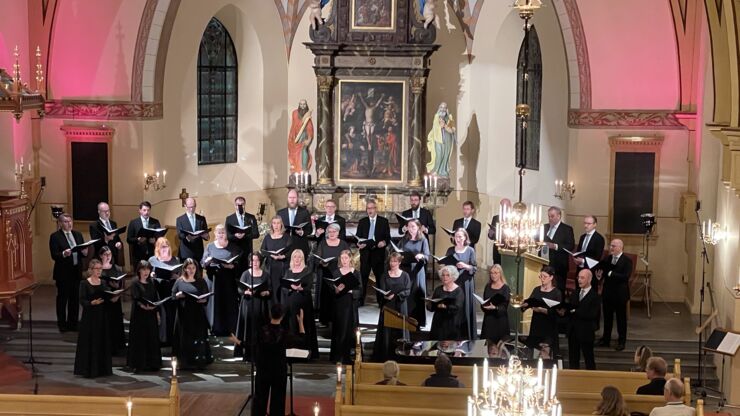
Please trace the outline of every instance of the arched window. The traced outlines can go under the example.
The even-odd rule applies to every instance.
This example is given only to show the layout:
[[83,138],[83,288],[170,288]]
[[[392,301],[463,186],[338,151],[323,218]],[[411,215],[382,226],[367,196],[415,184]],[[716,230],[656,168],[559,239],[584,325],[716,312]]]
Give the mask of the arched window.
[[227,30],[219,20],[212,18],[203,34],[200,45],[198,60],[198,104],[197,108],[198,124],[198,164],[211,164],[237,162],[237,57],[233,42]]
[[[533,25],[529,31],[529,36],[522,41],[518,57],[517,70],[517,103],[523,103],[525,98],[530,107],[530,114],[527,126],[526,135],[523,142],[521,126],[517,125],[516,134],[516,163],[519,167],[523,157],[524,167],[533,170],[539,170],[540,136],[542,87],[542,57],[537,33]],[[526,92],[524,80],[525,50],[527,50],[527,73]]]

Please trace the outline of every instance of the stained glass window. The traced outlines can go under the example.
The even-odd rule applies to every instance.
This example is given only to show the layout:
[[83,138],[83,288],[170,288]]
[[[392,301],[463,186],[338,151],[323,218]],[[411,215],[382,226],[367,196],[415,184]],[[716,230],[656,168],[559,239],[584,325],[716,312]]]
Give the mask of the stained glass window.
[[[517,124],[516,135],[516,163],[517,167],[523,162],[526,169],[539,170],[541,110],[542,84],[542,57],[538,37],[534,26],[531,26],[528,38],[522,41],[518,57],[517,70],[517,103],[523,103],[525,98],[530,107],[530,112],[524,144],[522,140],[522,130]],[[525,49],[528,53],[526,92],[524,79]]]

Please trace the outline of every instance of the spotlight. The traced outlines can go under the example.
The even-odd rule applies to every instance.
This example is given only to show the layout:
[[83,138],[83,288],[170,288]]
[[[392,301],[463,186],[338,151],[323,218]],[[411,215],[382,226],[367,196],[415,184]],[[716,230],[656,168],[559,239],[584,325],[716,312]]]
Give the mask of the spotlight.
[[645,229],[646,233],[650,233],[657,222],[657,221],[654,214],[652,213],[644,213],[640,215],[641,223]]
[[56,205],[52,205],[51,208],[51,212],[52,216],[54,219],[58,219],[60,215],[64,212],[64,207],[62,206]]

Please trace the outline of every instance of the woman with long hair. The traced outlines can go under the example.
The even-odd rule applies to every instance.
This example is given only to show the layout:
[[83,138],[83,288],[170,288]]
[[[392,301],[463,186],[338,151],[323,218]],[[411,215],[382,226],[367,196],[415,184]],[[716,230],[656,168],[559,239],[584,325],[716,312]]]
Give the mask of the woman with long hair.
[[236,275],[237,265],[240,260],[237,256],[241,254],[241,249],[235,244],[230,243],[227,237],[226,229],[223,224],[219,224],[214,228],[215,240],[206,246],[201,264],[206,271],[211,283],[210,287],[214,293],[212,301],[212,309],[213,313],[211,331],[215,336],[227,336],[235,332],[238,315],[239,298],[237,287],[238,276]]
[[[110,334],[111,348],[112,355],[117,356],[122,354],[126,346],[123,318],[122,303],[119,298],[116,302],[105,302],[104,306],[106,309]],[[108,246],[102,246],[98,252],[98,256],[102,263],[102,269],[101,278],[107,284],[111,291],[113,291],[124,288],[125,282],[124,278],[120,278],[123,274],[121,267],[112,263],[112,252]]]
[[[331,339],[330,362],[351,363],[351,353],[355,343],[354,330],[360,325],[356,318],[356,302],[354,302],[354,291],[361,290],[361,279],[359,271],[352,266],[351,252],[348,248],[340,252],[338,256],[339,267],[334,273],[333,279],[339,279],[330,285],[334,299],[333,303],[332,334]],[[326,280],[327,284],[332,282]]]
[[401,268],[409,275],[412,284],[411,293],[408,299],[408,305],[410,316],[417,320],[420,328],[426,326],[426,316],[424,299],[426,296],[426,282],[425,267],[429,259],[430,254],[429,243],[421,229],[421,224],[418,219],[412,219],[406,225],[406,232],[399,244],[400,249],[412,255],[411,259],[402,263]]
[[[326,231],[326,238],[320,239],[317,245],[315,256],[312,256],[318,281],[318,288],[317,299],[319,314],[319,320],[322,324],[327,325],[332,322],[334,307],[335,294],[330,281],[326,280],[333,278],[336,273],[340,253],[349,249],[349,245],[338,237],[341,229],[339,223],[332,223],[327,226]],[[326,263],[318,258],[327,259],[334,258]]]
[[432,324],[429,336],[430,340],[459,340],[464,339],[467,334],[464,335],[462,330],[464,318],[464,296],[463,289],[455,283],[459,276],[458,269],[454,266],[444,266],[438,271],[442,285],[438,286],[433,292],[431,299],[427,301],[428,309],[434,313]]
[[271,280],[272,302],[274,304],[282,301],[281,280],[287,270],[289,262],[289,250],[291,243],[291,237],[286,231],[281,217],[276,215],[271,219],[269,232],[265,235],[261,245],[261,251],[265,258],[265,264]]
[[174,329],[172,351],[173,356],[177,357],[179,366],[184,369],[201,369],[212,362],[213,358],[208,341],[209,324],[206,314],[206,307],[209,297],[199,298],[197,297],[209,294],[208,284],[197,272],[197,265],[193,259],[187,259],[183,264],[182,273],[173,286],[171,294],[176,301],[177,313]]
[[161,317],[159,312],[162,307],[153,305],[159,298],[155,284],[151,278],[152,267],[147,261],[142,260],[136,265],[135,274],[136,279],[131,286],[131,296],[132,300],[129,329],[130,339],[127,357],[127,367],[133,371],[158,371],[162,364],[158,324]]
[[647,367],[647,362],[652,356],[652,350],[648,346],[644,345],[637,346],[634,356],[634,362],[635,366],[630,371],[637,372],[645,372]]
[[261,327],[269,321],[269,306],[272,295],[271,282],[269,272],[262,269],[263,259],[259,252],[255,252],[250,255],[250,267],[241,274],[238,290],[241,299],[237,324],[236,335],[231,335],[239,341],[235,343],[234,356],[242,356],[244,360],[251,360],[252,345],[256,345],[256,337]]
[[492,302],[487,302],[480,307],[484,315],[480,338],[491,341],[495,343],[509,338],[510,334],[510,328],[508,316],[508,309],[511,293],[505,278],[502,267],[496,263],[489,270],[489,280],[484,289],[482,298],[486,301],[498,295],[502,296],[506,300],[502,303],[496,305]]
[[[156,284],[158,294],[160,298],[165,298],[171,295],[173,285],[180,275],[180,269],[176,266],[180,266],[180,261],[177,257],[173,255],[170,243],[165,237],[159,237],[156,241],[154,255],[147,260],[151,265]],[[176,302],[166,302],[160,310],[160,339],[164,346],[169,346],[172,342],[174,323],[177,307]]]
[[[314,285],[315,275],[311,269],[306,266],[304,254],[300,249],[295,249],[290,254],[290,264],[282,279],[283,283],[281,301],[284,305],[286,309],[286,316],[297,316],[303,309],[305,329],[305,344],[314,359],[319,357],[318,345],[316,327],[314,317],[312,295],[311,289]],[[299,336],[299,328],[297,322],[293,319],[283,320],[283,325],[295,336]]]
[[412,283],[408,274],[400,268],[403,256],[395,252],[388,257],[389,268],[376,283],[378,289],[383,291],[376,291],[377,299],[380,310],[372,359],[377,362],[383,362],[395,355],[396,340],[400,338],[409,339],[408,331],[404,332],[400,329],[388,328],[384,326],[384,314],[383,309],[386,307],[405,316],[408,316],[408,309],[407,300],[411,292]]
[[602,389],[601,394],[602,399],[593,413],[594,415],[615,416],[628,416],[630,415],[623,397],[620,391],[615,386],[606,386]]
[[472,294],[475,293],[474,281],[477,270],[476,251],[470,244],[470,239],[467,231],[463,228],[459,228],[454,233],[453,237],[454,245],[447,250],[446,256],[454,257],[457,261],[455,266],[459,272],[459,276],[455,283],[462,288],[464,295],[464,318],[462,322],[462,334],[465,339],[474,340],[477,338],[477,327],[475,301]]
[[99,260],[93,259],[88,263],[87,279],[81,281],[79,287],[79,300],[82,307],[82,317],[79,324],[79,328],[74,367],[74,374],[90,378],[112,375],[112,359],[107,315],[104,304],[109,301],[118,300],[118,296],[109,295],[110,289],[105,282],[101,280],[102,264]]
[[[533,349],[540,349],[544,346],[548,346],[553,358],[558,354],[558,347],[557,314],[554,309],[545,307],[532,307],[532,315],[529,335],[526,342],[527,346]],[[559,302],[563,301],[562,293],[554,284],[555,269],[550,266],[543,266],[539,275],[541,285],[534,288],[530,295],[530,298],[539,299],[548,299],[552,301]],[[522,304],[522,309],[530,308],[526,302]]]

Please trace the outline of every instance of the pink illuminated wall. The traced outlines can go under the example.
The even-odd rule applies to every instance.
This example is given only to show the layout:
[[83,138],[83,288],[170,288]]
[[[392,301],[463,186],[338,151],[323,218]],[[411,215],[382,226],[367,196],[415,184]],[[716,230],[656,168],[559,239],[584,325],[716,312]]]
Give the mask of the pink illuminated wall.
[[679,101],[679,76],[677,50],[669,1],[664,0],[577,0],[587,41],[592,81],[592,105],[594,109],[675,109]]
[[54,27],[49,69],[50,97],[55,99],[72,98],[130,100],[132,63],[139,24],[145,0],[66,0],[59,3]]

